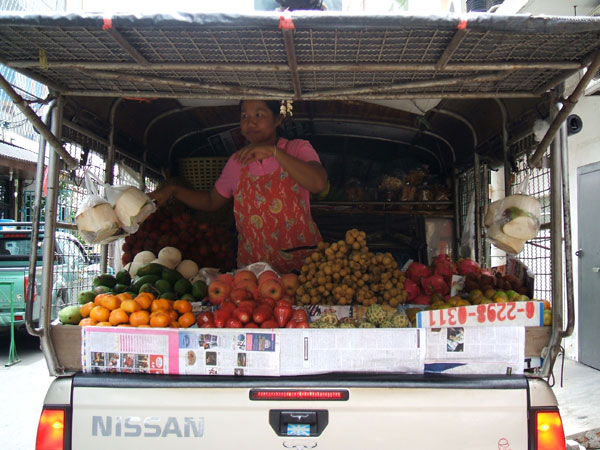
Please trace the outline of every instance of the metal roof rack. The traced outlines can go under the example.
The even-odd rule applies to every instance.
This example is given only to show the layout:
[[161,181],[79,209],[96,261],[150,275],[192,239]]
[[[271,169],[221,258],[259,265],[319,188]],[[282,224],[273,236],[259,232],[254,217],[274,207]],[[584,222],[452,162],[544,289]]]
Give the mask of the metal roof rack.
[[320,12],[293,12],[288,22],[277,13],[246,15],[202,14],[151,15],[147,16],[119,15],[114,16],[61,14],[35,15],[0,14],[0,62],[44,83],[63,95],[101,97],[240,99],[245,98],[345,99],[444,98],[509,98],[538,96],[588,64],[600,47],[600,18],[512,16],[473,13],[462,16],[355,15]]

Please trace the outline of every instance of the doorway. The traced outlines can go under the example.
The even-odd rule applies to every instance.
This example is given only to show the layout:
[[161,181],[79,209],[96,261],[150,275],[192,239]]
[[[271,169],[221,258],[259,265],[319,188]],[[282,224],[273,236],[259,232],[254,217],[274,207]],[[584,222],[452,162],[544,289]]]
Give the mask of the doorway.
[[600,301],[600,242],[598,235],[600,231],[598,216],[598,192],[600,192],[600,163],[595,163],[578,168],[577,186],[578,192],[578,228],[579,244],[578,299],[579,323],[578,330],[579,362],[600,370],[600,351],[598,347],[600,340]]

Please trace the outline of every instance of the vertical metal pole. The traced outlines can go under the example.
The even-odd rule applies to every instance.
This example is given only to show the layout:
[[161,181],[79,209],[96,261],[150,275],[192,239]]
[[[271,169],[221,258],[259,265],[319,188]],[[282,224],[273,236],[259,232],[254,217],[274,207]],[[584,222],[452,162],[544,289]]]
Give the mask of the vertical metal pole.
[[18,357],[16,350],[15,334],[14,317],[14,283],[10,282],[0,282],[0,285],[9,286],[10,290],[10,321],[11,325],[10,338],[10,343],[8,359],[7,364],[6,362],[5,367],[8,367],[18,363],[21,361]]
[[452,247],[452,255],[455,260],[458,260],[459,254],[459,248],[461,225],[460,206],[459,201],[460,203],[459,194],[460,196],[459,185],[459,179],[456,168],[454,171],[454,178],[453,182],[454,194],[454,214],[455,218],[454,223],[455,230],[454,231],[454,237],[455,235],[454,243]]
[[[42,194],[43,177],[45,165],[46,145],[46,139],[40,135],[40,143],[38,151],[38,158],[36,172],[34,195],[34,202],[32,206],[32,228],[31,251],[29,264],[28,289],[26,293],[26,327],[30,335],[40,336],[42,334],[33,327],[33,317],[34,295],[37,282],[37,247],[39,239],[40,210]],[[50,127],[50,122],[51,114],[56,105],[56,101],[54,99],[50,104],[44,118],[44,123]]]
[[474,199],[475,203],[474,208],[474,226],[475,248],[475,260],[480,264],[482,264],[481,257],[482,254],[481,249],[481,222],[480,205],[481,197],[480,199],[481,188],[480,165],[480,158],[478,154],[474,152]]
[[[54,253],[55,249],[55,236],[57,216],[57,202],[59,191],[60,158],[56,151],[49,152],[47,192],[45,210],[43,260],[42,285],[42,300],[40,306],[40,327],[44,331],[41,337],[42,348],[50,374],[54,376],[59,373],[59,366],[54,346],[49,333],[51,317],[53,308],[52,295]],[[64,99],[59,96],[52,114],[52,130],[55,137],[60,141],[61,137],[63,107]]]
[[[123,98],[118,98],[112,104],[110,112],[110,122],[109,141],[108,152],[105,167],[105,183],[109,185],[113,185],[114,179],[114,174],[115,154],[116,152],[114,140],[115,136],[115,118],[117,109]],[[108,244],[102,244],[101,251],[101,256],[100,267],[101,273],[106,273],[107,269],[108,255]]]
[[140,170],[140,190],[144,193],[146,188],[145,181],[146,166],[147,160],[147,150],[144,150]]
[[[550,143],[551,161],[551,258],[552,292],[553,315],[552,320],[552,331],[547,354],[542,367],[542,372],[543,376],[549,376],[557,356],[559,352],[562,338],[563,320],[562,304],[563,286],[563,274],[562,257],[563,245],[562,196],[561,158],[559,144],[559,136]],[[556,115],[556,111],[552,112]]]
[[[560,131],[561,162],[562,172],[563,207],[564,225],[564,243],[565,265],[565,279],[566,287],[565,292],[566,296],[567,308],[566,327],[563,333],[563,337],[568,337],[573,333],[575,317],[574,306],[573,277],[573,260],[571,233],[571,219],[570,194],[569,177],[568,154],[567,125],[565,120],[562,125]],[[563,303],[557,306],[563,312]]]

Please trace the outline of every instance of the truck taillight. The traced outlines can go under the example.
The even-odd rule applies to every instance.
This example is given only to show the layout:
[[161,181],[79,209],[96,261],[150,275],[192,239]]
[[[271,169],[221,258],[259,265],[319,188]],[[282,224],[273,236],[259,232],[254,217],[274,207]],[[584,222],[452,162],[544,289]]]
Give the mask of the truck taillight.
[[536,425],[535,429],[536,435],[536,440],[537,444],[535,448],[537,450],[566,450],[566,444],[562,420],[558,410],[546,410],[544,411],[536,411]]
[[346,390],[283,390],[261,389],[254,389],[250,391],[250,400],[274,400],[278,401],[287,400],[310,400],[317,401],[321,400],[328,401],[344,401],[349,399],[349,392]]
[[65,450],[65,426],[66,414],[64,409],[48,409],[44,408],[41,414],[38,426],[36,442],[36,450]]

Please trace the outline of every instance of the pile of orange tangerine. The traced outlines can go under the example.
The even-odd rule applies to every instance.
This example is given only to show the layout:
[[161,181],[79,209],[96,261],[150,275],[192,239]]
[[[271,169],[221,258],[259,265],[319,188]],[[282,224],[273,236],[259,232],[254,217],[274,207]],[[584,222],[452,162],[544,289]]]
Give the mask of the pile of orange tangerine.
[[188,328],[196,322],[196,318],[192,310],[192,304],[186,300],[171,300],[163,298],[157,298],[151,293],[144,292],[139,294],[134,298],[129,293],[113,294],[100,294],[95,297],[93,302],[88,302],[80,307],[81,320],[79,326],[119,326],[142,327],[161,327]]

